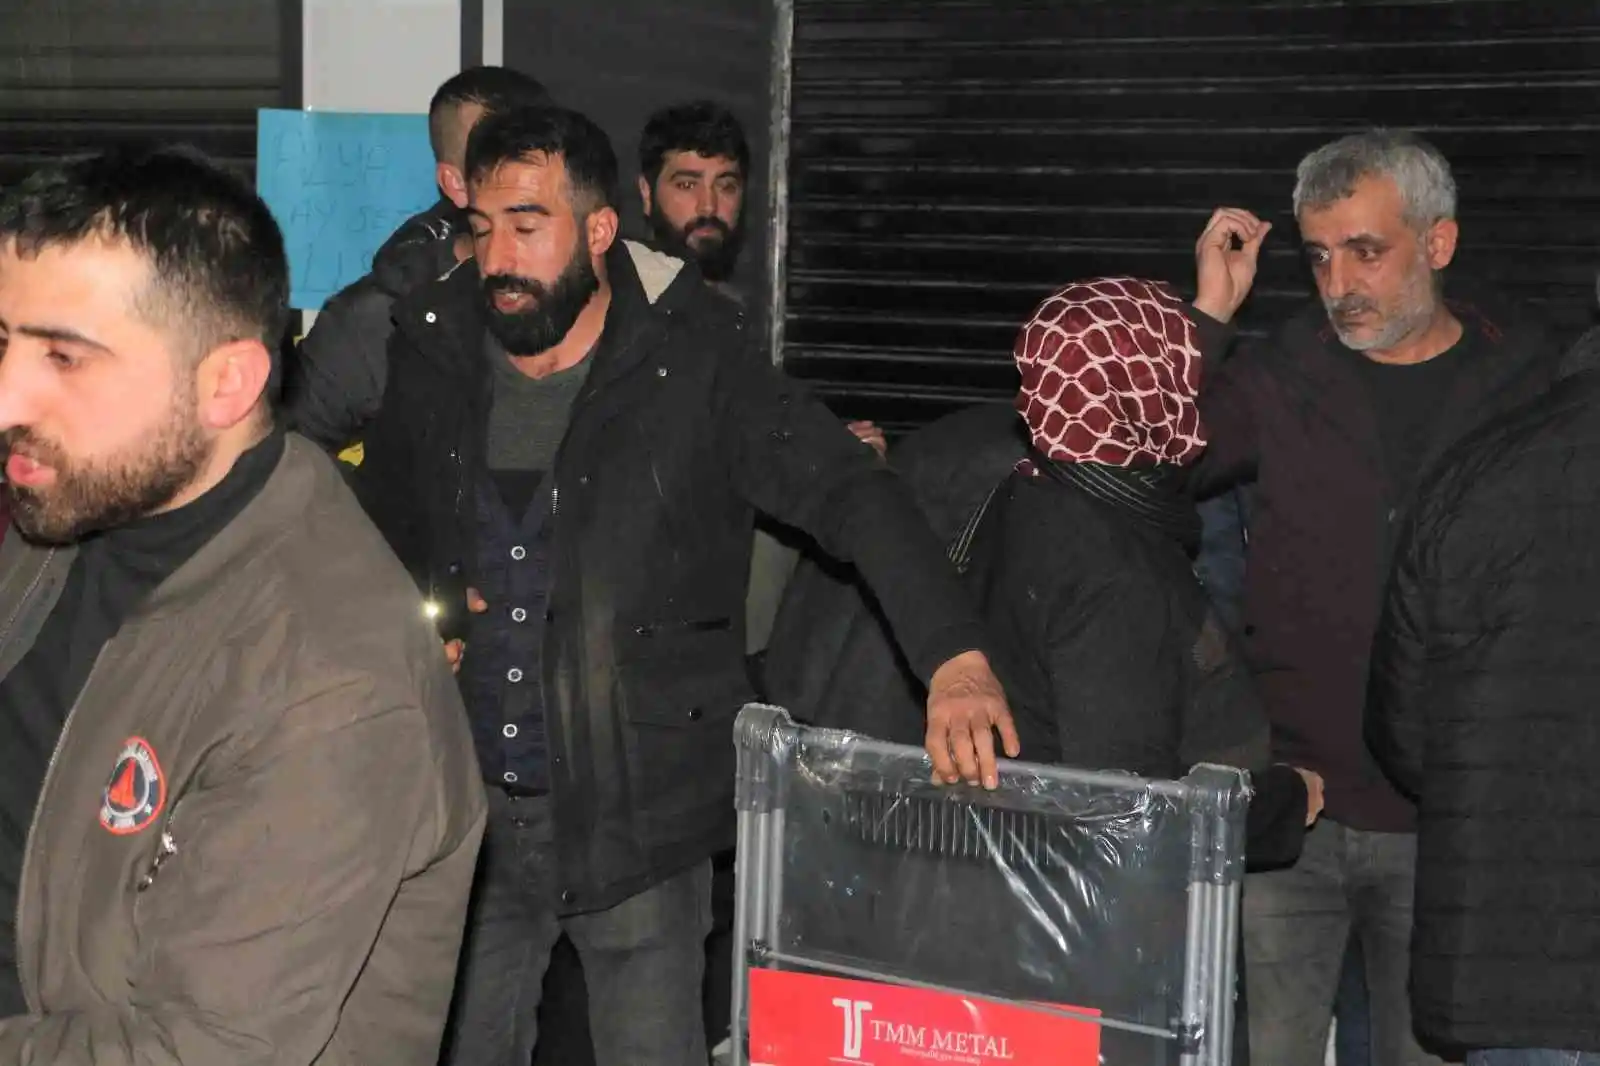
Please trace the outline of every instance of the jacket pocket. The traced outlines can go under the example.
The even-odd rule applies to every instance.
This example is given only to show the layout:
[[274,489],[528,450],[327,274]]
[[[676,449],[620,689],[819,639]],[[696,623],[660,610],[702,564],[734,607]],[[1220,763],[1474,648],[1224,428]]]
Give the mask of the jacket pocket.
[[726,615],[694,619],[645,620],[622,626],[617,636],[616,645],[620,662],[640,668],[645,675],[663,673],[674,669],[705,672],[717,669],[728,669],[732,661],[729,657],[742,655],[742,647],[735,634],[733,620]]
[[635,669],[624,683],[622,715],[634,812],[647,847],[705,831],[695,813],[718,810],[731,804],[735,759],[732,726],[743,705],[755,697],[738,655],[714,665],[687,659],[653,661],[647,668]]
[[134,945],[138,969],[143,970],[148,966],[158,946],[152,939],[154,929],[159,929],[163,912],[169,907],[172,895],[182,895],[180,855],[185,849],[186,836],[180,834],[178,822],[184,811],[184,797],[170,797],[168,810],[158,825],[152,827],[151,839],[135,866],[131,883]]

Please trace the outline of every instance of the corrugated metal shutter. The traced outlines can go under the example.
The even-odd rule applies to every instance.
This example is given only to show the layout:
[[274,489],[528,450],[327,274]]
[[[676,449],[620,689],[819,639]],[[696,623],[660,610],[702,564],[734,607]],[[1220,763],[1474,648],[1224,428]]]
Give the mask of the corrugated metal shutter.
[[254,176],[256,108],[299,105],[300,3],[281,0],[0,0],[0,185],[47,159],[135,139],[190,143]]
[[1479,0],[1335,3],[1288,0],[982,2],[978,0],[796,0],[793,47],[785,364],[847,414],[901,426],[923,422],[959,404],[1011,394],[1010,346],[1020,322],[1054,285],[1089,274],[1129,273],[1192,285],[1192,243],[1218,201],[1251,207],[1277,224],[1243,327],[1260,331],[1310,291],[1289,208],[1294,164],[1305,151],[1348,130],[1379,124],[1420,129],[1451,158],[1461,187],[1463,243],[1457,269],[1541,305],[1567,333],[1590,321],[1600,225],[1600,4],[1590,0]]

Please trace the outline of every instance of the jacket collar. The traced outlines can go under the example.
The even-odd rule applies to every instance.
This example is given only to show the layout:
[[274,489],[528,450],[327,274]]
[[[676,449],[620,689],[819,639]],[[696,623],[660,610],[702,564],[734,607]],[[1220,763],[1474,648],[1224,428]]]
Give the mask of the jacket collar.
[[[1474,346],[1496,366],[1488,369],[1491,376],[1515,374],[1518,368],[1514,365],[1535,356],[1549,347],[1549,338],[1541,323],[1516,306],[1481,288],[1456,283],[1446,291],[1445,304],[1462,324],[1464,333],[1479,342]],[[1289,352],[1310,350],[1316,357],[1306,365],[1323,371],[1332,366],[1349,367],[1349,359],[1362,357],[1341,344],[1320,302],[1313,300],[1288,323]]]
[[586,391],[592,392],[633,369],[652,349],[647,338],[661,328],[691,300],[693,287],[704,288],[696,271],[682,261],[634,243],[618,241],[605,258],[613,298],[602,335],[594,354],[594,363]]
[[468,374],[479,362],[486,327],[482,301],[480,280],[474,263],[470,260],[459,263],[439,280],[420,286],[394,304],[393,316],[396,329],[420,355],[448,373],[458,376]]
[[[664,322],[695,299],[697,291],[707,288],[695,267],[635,242],[616,241],[604,260],[613,295],[590,383],[595,386],[626,371],[643,353],[636,342],[645,331]],[[459,264],[440,280],[423,286],[396,304],[394,315],[397,328],[423,355],[454,376],[474,378],[481,369],[486,324],[479,274],[472,260]]]
[[[1438,400],[1442,406],[1435,426],[1433,442],[1419,469],[1426,469],[1442,451],[1496,411],[1529,396],[1555,376],[1554,349],[1541,324],[1484,290],[1456,285],[1446,295],[1446,304],[1463,326],[1464,336],[1473,339],[1471,364],[1463,367],[1449,393]],[[1287,358],[1281,368],[1285,381],[1305,412],[1316,412],[1339,426],[1375,468],[1386,470],[1375,410],[1367,397],[1353,361],[1364,357],[1341,344],[1320,302],[1313,300],[1285,326],[1281,348]]]

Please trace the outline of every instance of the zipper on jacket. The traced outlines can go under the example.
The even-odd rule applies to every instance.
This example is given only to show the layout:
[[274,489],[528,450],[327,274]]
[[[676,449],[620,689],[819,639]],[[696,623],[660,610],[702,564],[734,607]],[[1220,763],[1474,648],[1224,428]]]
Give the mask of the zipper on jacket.
[[[585,385],[569,413],[568,423],[551,464],[552,482],[551,517],[559,514],[559,480],[557,476],[561,468],[561,462],[572,427],[577,422],[579,414],[593,401],[601,390],[596,386]],[[615,353],[614,358],[620,359],[630,352],[638,340],[637,334]],[[554,531],[552,531],[552,547],[554,538]]]
[[170,813],[163,825],[157,852],[145,872],[136,883],[136,891],[142,893],[146,891],[154,885],[157,875],[168,859],[177,854],[177,847],[175,839],[171,832],[172,820]]
[[[452,524],[455,529],[459,530],[464,519],[463,514],[466,474],[459,444],[451,449],[450,456],[454,469],[455,493]],[[450,554],[457,557],[447,561],[447,566],[451,563],[457,563],[463,587],[466,581],[466,552],[462,550],[463,546],[458,543]],[[465,589],[454,582],[449,582],[448,586],[452,595],[465,595]]]
[[732,619],[727,617],[694,620],[683,620],[641,624],[634,626],[633,631],[636,636],[648,638],[666,634],[695,634],[729,632],[732,628]]
[[[469,475],[467,471],[462,440],[459,434],[449,448],[449,457],[453,467],[454,495],[451,526],[458,535],[464,520],[464,505]],[[458,539],[449,554],[456,556],[446,562],[459,564],[464,584],[468,570],[466,557],[473,538],[469,538],[465,544]],[[487,412],[493,401],[492,376],[485,373],[483,382],[478,386],[480,410]],[[478,443],[478,456],[485,455],[487,427],[487,413],[479,421],[482,427]],[[430,428],[436,424],[436,415],[430,411],[429,420]],[[430,565],[430,586],[434,583],[433,566]],[[449,584],[452,592],[461,591],[454,582]]]
[[461,458],[459,447],[453,447],[450,452],[450,457],[455,469],[455,490],[454,511],[458,518],[460,517],[464,500],[465,478],[464,464]]
[[[453,508],[456,519],[460,519],[465,493],[465,473],[461,441],[459,437],[450,443],[449,457],[454,468],[455,493]],[[438,419],[436,411],[430,411],[428,418],[430,434],[436,429]]]
[[49,760],[25,839],[23,860],[18,883],[16,910],[14,918],[17,975],[30,1011],[38,1013],[41,1009],[23,971],[23,953],[21,941],[22,921],[28,885],[28,876],[32,863],[31,843],[36,832],[50,784],[66,737],[85,694],[89,691],[110,641],[100,649],[86,678],[65,719]]
[[50,548],[34,576],[6,622],[4,628],[0,630],[0,647],[3,647],[23,609],[36,591],[54,556],[57,549]]

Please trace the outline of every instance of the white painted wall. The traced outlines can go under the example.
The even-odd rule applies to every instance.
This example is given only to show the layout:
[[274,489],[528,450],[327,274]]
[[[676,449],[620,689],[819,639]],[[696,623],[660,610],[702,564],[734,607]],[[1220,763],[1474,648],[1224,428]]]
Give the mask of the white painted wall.
[[460,0],[303,0],[303,105],[306,109],[403,113],[422,113],[438,85],[461,69]]
[[483,0],[483,43],[482,62],[486,65],[504,65],[504,0]]

